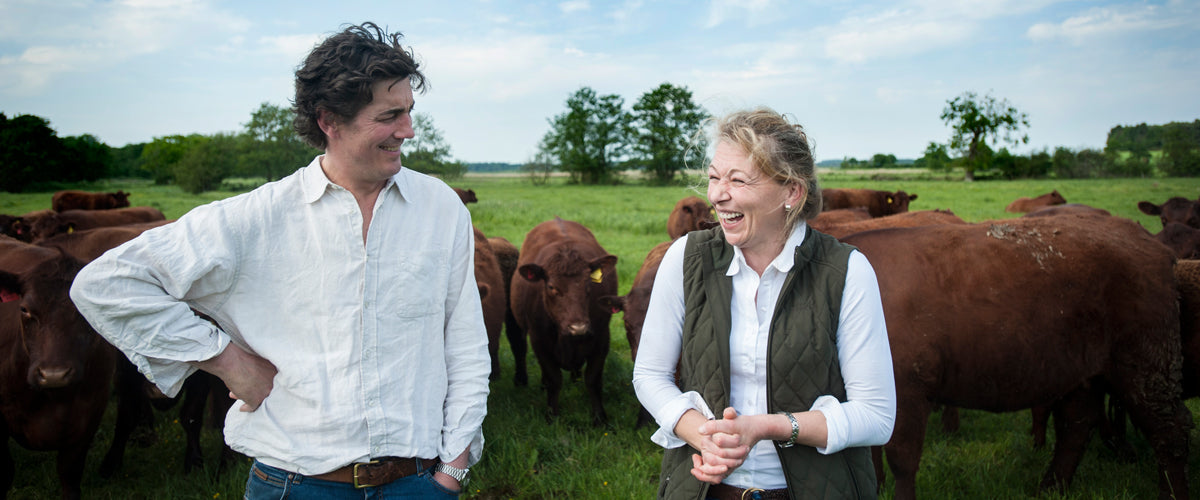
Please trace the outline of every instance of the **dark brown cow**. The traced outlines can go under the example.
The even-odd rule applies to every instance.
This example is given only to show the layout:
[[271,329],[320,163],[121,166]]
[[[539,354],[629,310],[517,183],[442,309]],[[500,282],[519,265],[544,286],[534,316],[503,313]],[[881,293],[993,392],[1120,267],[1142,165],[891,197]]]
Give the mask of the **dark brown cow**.
[[1037,217],[1063,215],[1086,215],[1111,216],[1110,212],[1104,209],[1089,206],[1084,204],[1074,203],[1068,203],[1064,204],[1048,206],[1035,209],[1028,212],[1022,217]]
[[1200,230],[1177,222],[1167,222],[1159,233],[1155,234],[1155,239],[1162,243],[1172,250],[1179,259],[1200,259]]
[[1023,213],[1032,211],[1043,207],[1066,204],[1066,199],[1056,190],[1052,190],[1052,192],[1041,195],[1034,198],[1024,197],[1019,197],[1008,205],[1005,209],[1006,212]]
[[1177,261],[1174,269],[1180,292],[1181,338],[1183,356],[1183,371],[1182,398],[1200,397],[1200,260],[1189,259]]
[[1102,404],[1104,387],[1108,387],[1130,412],[1134,422],[1154,447],[1159,467],[1159,492],[1187,498],[1186,463],[1190,415],[1179,396],[1180,336],[1172,254],[1136,223],[1118,217],[1061,216],[1013,219],[988,223],[876,230],[853,235],[842,240],[866,253],[878,275],[896,375],[898,409],[894,433],[885,449],[895,480],[895,499],[916,498],[915,483],[928,416],[935,403],[1000,412],[1053,404],[1057,433],[1055,455],[1041,484],[1044,489],[1069,485]]
[[[39,263],[24,273],[16,274],[0,270],[0,287],[18,295],[18,299],[0,304],[0,408],[3,419],[3,440],[7,442],[10,437],[23,447],[35,451],[57,451],[57,463],[62,499],[81,498],[81,484],[87,454],[108,403],[117,351],[97,334],[75,308],[67,295],[71,282],[83,264],[75,258],[56,252],[57,257]],[[12,486],[16,470],[6,443],[0,455],[0,491],[7,492]]]
[[917,199],[918,195],[914,194],[908,194],[902,190],[894,192],[866,189],[827,188],[822,189],[823,211],[848,208],[863,207],[867,208],[872,217],[880,217],[909,211],[910,202]]
[[167,224],[173,221],[162,220],[151,222],[105,227],[100,227],[56,235],[39,241],[36,245],[52,248],[60,248],[65,252],[85,262],[90,262],[109,250],[118,246],[138,236],[144,231]]
[[473,203],[477,203],[478,200],[474,191],[470,189],[452,188],[460,198],[464,204]]
[[[527,334],[541,369],[543,384],[546,388],[550,415],[559,415],[559,394],[562,384],[562,369],[577,373],[586,366],[584,378],[592,408],[593,425],[604,425],[608,420],[602,401],[603,368],[610,346],[609,324],[612,312],[600,302],[600,297],[617,295],[618,281],[616,270],[617,257],[606,252],[589,229],[578,223],[555,218],[534,227],[526,236],[521,248],[517,276],[512,281],[511,305],[518,327]],[[518,366],[524,364],[524,353],[513,352]]]
[[[674,240],[660,243],[650,250],[636,276],[630,291],[624,296],[602,297],[601,301],[614,312],[623,311],[623,321],[631,353],[631,360],[636,362],[637,355],[641,334],[647,311],[651,294],[657,271],[664,255]],[[653,418],[644,407],[639,406],[639,412],[634,428],[639,428],[652,422]]]
[[0,233],[28,243],[32,241],[32,227],[41,217],[54,214],[53,210],[46,209],[34,211],[18,216],[0,215],[0,221],[3,221],[3,227]]
[[52,196],[52,210],[59,212],[70,210],[90,210],[123,208],[131,206],[128,200],[129,193],[123,191],[111,192],[91,192],[76,190],[57,191]]
[[504,237],[489,237],[488,241],[499,264],[506,297],[504,323],[505,336],[508,340],[515,357],[518,351],[521,362],[515,365],[514,380],[515,385],[527,385],[528,381],[527,368],[524,361],[527,349],[527,344],[525,336],[517,324],[512,312],[511,301],[506,298],[510,292],[512,279],[518,265],[520,250]]
[[1137,205],[1140,211],[1148,215],[1158,215],[1164,227],[1170,222],[1176,222],[1200,229],[1200,200],[1191,200],[1181,197],[1172,197],[1162,204],[1156,204],[1146,201],[1140,201]]
[[948,210],[936,209],[908,212],[864,220],[848,222],[829,226],[821,231],[840,239],[855,233],[877,229],[897,227],[915,227],[928,225],[949,224],[965,224],[966,222]]
[[710,206],[704,199],[696,196],[689,196],[678,201],[668,218],[667,231],[670,238],[675,239],[691,231],[702,229],[707,229],[716,225]]
[[474,272],[480,295],[484,321],[487,332],[491,367],[490,380],[496,380],[500,373],[499,355],[498,354],[501,331],[503,327],[507,305],[507,290],[503,288],[504,283],[499,262],[486,236],[477,228],[473,228],[475,241],[474,250]]
[[72,210],[43,216],[32,226],[32,241],[36,243],[49,237],[74,231],[103,227],[158,221],[162,221],[166,219],[161,211],[155,208],[146,206],[101,210]]

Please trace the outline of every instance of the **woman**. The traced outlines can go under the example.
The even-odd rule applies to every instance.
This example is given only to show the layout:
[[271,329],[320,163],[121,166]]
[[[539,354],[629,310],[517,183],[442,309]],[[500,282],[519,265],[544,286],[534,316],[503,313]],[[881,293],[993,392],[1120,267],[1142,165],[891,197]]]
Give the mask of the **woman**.
[[721,226],[688,234],[672,244],[658,270],[634,370],[634,385],[639,399],[661,426],[651,439],[665,447],[659,498],[875,498],[875,475],[868,446],[884,444],[890,437],[895,417],[896,399],[890,351],[877,281],[872,267],[860,252],[808,227],[805,221],[820,212],[821,200],[811,153],[804,130],[770,109],[736,112],[717,121],[707,194]]

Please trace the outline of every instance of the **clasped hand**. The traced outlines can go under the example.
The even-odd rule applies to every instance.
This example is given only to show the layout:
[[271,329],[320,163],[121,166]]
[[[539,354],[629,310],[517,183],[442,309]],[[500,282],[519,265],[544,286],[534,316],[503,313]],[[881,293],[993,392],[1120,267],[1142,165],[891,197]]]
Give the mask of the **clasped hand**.
[[759,426],[757,426],[753,416],[739,417],[735,409],[729,407],[724,410],[721,420],[709,420],[700,425],[698,431],[701,436],[700,453],[692,455],[693,465],[691,472],[693,476],[702,481],[714,484],[722,482],[726,477],[743,464],[753,446],[761,439]]

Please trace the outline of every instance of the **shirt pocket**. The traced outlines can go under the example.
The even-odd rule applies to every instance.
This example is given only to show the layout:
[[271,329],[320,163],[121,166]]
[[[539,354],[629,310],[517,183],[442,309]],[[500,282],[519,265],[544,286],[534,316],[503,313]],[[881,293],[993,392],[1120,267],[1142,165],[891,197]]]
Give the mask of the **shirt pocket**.
[[408,253],[397,257],[395,265],[387,267],[394,272],[383,272],[379,277],[380,305],[385,308],[386,313],[405,318],[419,318],[442,313],[448,289],[448,263],[445,253],[426,250]]

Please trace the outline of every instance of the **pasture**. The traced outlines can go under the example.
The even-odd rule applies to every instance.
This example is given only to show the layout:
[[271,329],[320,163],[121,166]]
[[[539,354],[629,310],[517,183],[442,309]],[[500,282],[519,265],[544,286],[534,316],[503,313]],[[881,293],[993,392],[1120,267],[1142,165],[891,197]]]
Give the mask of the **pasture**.
[[[546,417],[546,400],[535,358],[529,355],[530,384],[522,387],[512,384],[513,359],[506,340],[501,345],[502,376],[491,384],[483,460],[475,466],[467,498],[493,499],[522,498],[654,498],[662,450],[648,440],[654,429],[632,429],[638,408],[631,384],[632,365],[620,313],[612,317],[612,349],[605,365],[604,396],[611,426],[592,428],[583,381],[567,379],[561,396],[562,416],[550,422]],[[688,195],[704,195],[700,177],[692,176],[700,190],[678,187],[649,187],[636,183],[612,186],[574,186],[553,178],[548,186],[533,186],[525,178],[469,176],[450,185],[474,190],[480,202],[468,205],[475,225],[489,237],[503,236],[519,247],[528,229],[555,216],[584,223],[610,253],[617,255],[620,292],[626,294],[644,257],[653,246],[667,239],[665,221],[676,201]],[[943,433],[936,413],[931,417],[917,484],[918,496],[930,498],[1017,498],[1033,496],[1051,455],[1051,448],[1033,449],[1028,411],[999,414],[964,409],[959,432]],[[1138,212],[1137,201],[1160,203],[1173,196],[1200,197],[1200,179],[1039,180],[962,182],[888,174],[888,179],[830,173],[822,176],[822,186],[901,190],[918,195],[909,210],[948,209],[969,222],[1012,218],[1004,206],[1020,196],[1033,197],[1056,189],[1071,203],[1085,203],[1137,221],[1152,232],[1160,230],[1159,219]],[[241,497],[249,464],[243,459],[221,473],[215,464],[219,435],[210,429],[205,434],[206,469],[182,474],[183,432],[175,418],[179,407],[157,414],[158,442],[146,448],[129,446],[124,467],[113,479],[101,479],[95,471],[112,437],[113,404],[90,452],[83,484],[85,498],[171,498],[216,500]],[[1047,498],[1155,498],[1154,461],[1148,444],[1130,428],[1136,459],[1129,464],[1093,438],[1069,492]],[[126,190],[132,205],[153,205],[173,220],[197,205],[237,194],[223,191],[191,196],[174,187],[135,182],[112,181],[73,187],[93,191]],[[18,477],[9,498],[55,498],[58,493],[53,453],[29,452],[11,442]],[[50,207],[51,193],[0,194],[0,213],[17,214]],[[1189,479],[1193,496],[1200,495],[1200,430],[1191,430]],[[1200,420],[1200,400],[1191,400],[1188,406]],[[891,498],[890,477],[883,485],[883,498]]]

